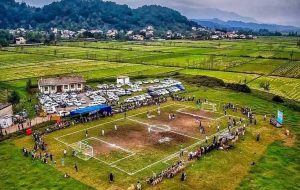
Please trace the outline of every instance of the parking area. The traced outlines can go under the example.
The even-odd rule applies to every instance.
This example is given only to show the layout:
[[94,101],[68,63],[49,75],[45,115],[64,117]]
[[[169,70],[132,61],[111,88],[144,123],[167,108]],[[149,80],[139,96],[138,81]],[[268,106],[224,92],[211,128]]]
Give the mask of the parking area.
[[82,92],[68,92],[58,93],[44,94],[40,94],[39,98],[39,102],[42,109],[45,113],[50,114],[57,114],[64,117],[70,115],[70,111],[80,108],[102,104],[115,105],[122,103],[134,103],[143,102],[151,99],[154,97],[167,96],[184,90],[183,85],[179,81],[172,79],[155,79],[151,80],[136,81],[129,83],[125,85],[115,84],[100,84],[95,87],[97,88],[88,88]]

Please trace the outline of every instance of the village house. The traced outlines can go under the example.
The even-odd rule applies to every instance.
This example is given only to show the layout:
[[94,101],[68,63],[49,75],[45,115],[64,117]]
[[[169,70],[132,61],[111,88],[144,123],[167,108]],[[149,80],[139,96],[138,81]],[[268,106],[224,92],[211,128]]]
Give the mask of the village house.
[[118,35],[118,31],[116,30],[108,30],[106,34],[107,37],[110,38],[114,38]]
[[64,92],[81,91],[83,90],[86,82],[82,77],[59,77],[55,78],[49,78],[43,79],[43,78],[38,81],[38,87],[41,93],[49,94],[54,93]]
[[17,39],[16,37],[16,44],[19,45],[26,44],[26,39],[22,37],[18,37]]
[[118,76],[117,79],[117,84],[124,85],[131,83],[130,82],[130,78],[127,76]]

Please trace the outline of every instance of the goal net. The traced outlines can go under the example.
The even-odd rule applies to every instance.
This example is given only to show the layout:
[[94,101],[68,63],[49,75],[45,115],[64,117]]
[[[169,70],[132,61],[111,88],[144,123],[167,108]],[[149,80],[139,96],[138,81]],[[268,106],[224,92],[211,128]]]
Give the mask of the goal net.
[[74,143],[70,146],[74,149],[75,153],[75,156],[81,159],[86,161],[93,157],[94,155],[93,147],[86,141],[81,141]]

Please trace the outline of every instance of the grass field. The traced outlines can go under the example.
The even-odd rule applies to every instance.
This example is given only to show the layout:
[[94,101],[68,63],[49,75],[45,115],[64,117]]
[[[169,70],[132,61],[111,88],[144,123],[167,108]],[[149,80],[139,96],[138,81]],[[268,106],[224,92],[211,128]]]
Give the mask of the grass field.
[[[182,95],[205,99],[215,103],[220,111],[222,105],[229,102],[243,106],[250,106],[258,116],[258,125],[250,127],[244,138],[239,140],[234,149],[227,151],[215,151],[196,161],[191,161],[185,171],[188,177],[186,182],[180,182],[179,176],[165,180],[156,187],[151,187],[144,181],[154,173],[167,168],[178,159],[176,155],[181,147],[191,150],[203,143],[204,135],[199,134],[195,116],[201,115],[203,124],[209,127],[207,136],[214,134],[216,125],[226,126],[228,118],[221,113],[201,111],[191,103],[181,103],[161,108],[162,112],[158,115],[156,106],[130,111],[126,120],[122,114],[58,131],[44,137],[49,146],[49,151],[53,154],[57,164],[46,165],[22,156],[21,147],[31,148],[33,144],[31,137],[23,136],[0,143],[0,189],[50,189],[125,189],[141,180],[144,189],[263,189],[281,190],[286,189],[300,189],[299,182],[300,178],[299,135],[300,116],[299,112],[280,104],[269,101],[275,94],[300,102],[300,49],[295,45],[299,38],[275,37],[266,37],[252,40],[190,41],[117,42],[110,41],[100,42],[61,42],[56,46],[49,46],[8,48],[9,51],[0,51],[0,102],[5,102],[8,94],[13,90],[17,90],[21,96],[21,105],[30,111],[30,116],[34,117],[33,107],[36,102],[36,96],[28,93],[25,88],[28,79],[33,79],[34,84],[41,77],[69,75],[79,75],[88,80],[88,84],[94,85],[101,81],[114,78],[118,75],[128,75],[132,77],[144,77],[151,78],[164,77],[166,73],[178,73],[196,76],[204,75],[219,78],[228,83],[245,83],[252,89],[263,91],[260,87],[260,83],[270,83],[270,95],[266,94],[264,98],[254,93],[246,94],[224,89],[201,87],[186,85],[186,91]],[[65,166],[61,166],[62,150],[67,147],[70,156],[71,147],[79,141],[87,143],[94,148],[94,158],[85,161],[76,157],[68,156],[65,160]],[[263,114],[276,114],[277,110],[284,110],[285,119],[284,129],[275,129],[262,119]],[[111,171],[115,174],[116,180],[112,185],[108,181],[108,175]],[[166,144],[158,144],[157,140],[169,137],[173,140]],[[176,113],[176,119],[169,121],[167,116],[172,113]],[[260,131],[263,140],[256,142],[255,136]],[[291,130],[292,135],[288,137],[284,135],[285,128]],[[71,175],[70,179],[63,178],[64,171]],[[145,113],[150,110],[151,115],[153,119],[148,119]],[[75,162],[79,167],[79,173],[74,172]],[[85,137],[85,130],[89,130],[89,137]],[[114,131],[114,125],[118,125],[118,130]],[[149,134],[149,126],[153,133]],[[105,130],[105,135],[100,134]],[[256,165],[250,165],[254,161]]]
[[[144,75],[155,75],[162,73],[178,71],[188,74],[213,76],[229,82],[238,82],[251,81],[250,87],[261,90],[258,85],[263,81],[271,82],[271,93],[299,101],[300,93],[296,86],[291,93],[282,87],[288,83],[297,86],[299,82],[300,64],[300,51],[296,44],[297,38],[289,38],[285,37],[277,38],[264,37],[253,40],[242,40],[202,41],[187,41],[137,42],[113,42],[109,41],[101,42],[61,42],[56,46],[49,46],[8,48],[9,52],[5,51],[0,52],[0,67],[3,72],[0,78],[0,81],[4,81],[35,78],[46,76],[53,76],[62,74],[75,75],[82,75],[92,80],[116,76],[114,75],[125,74],[133,76]],[[280,76],[280,78],[275,78],[272,76]],[[298,78],[294,80],[288,78]],[[157,70],[155,66],[159,66]]]
[[[85,130],[89,130],[89,137],[93,137],[118,145],[123,144],[122,148],[141,154],[137,159],[126,159],[119,162],[119,164],[113,167],[96,159],[92,159],[85,161],[69,156],[65,160],[66,165],[62,167],[59,163],[52,167],[62,172],[67,172],[76,179],[82,182],[99,189],[125,189],[132,183],[136,183],[138,180],[143,182],[143,187],[150,188],[145,182],[146,178],[168,166],[168,164],[175,162],[176,158],[170,159],[169,162],[156,164],[135,174],[129,175],[122,171],[114,167],[120,167],[130,174],[139,170],[138,168],[147,166],[149,157],[152,162],[166,156],[179,148],[175,146],[170,149],[158,148],[154,145],[144,143],[149,141],[146,128],[130,121],[124,121],[123,115],[116,115],[115,117],[89,123],[53,133],[45,137],[56,160],[60,160],[65,144],[54,140],[59,137],[59,139],[66,143],[72,143],[84,139]],[[180,183],[178,177],[165,181],[154,189],[168,188],[175,189],[195,189],[200,186],[206,189],[234,189],[239,186],[242,188],[246,188],[250,186],[260,187],[261,183],[255,184],[265,178],[259,178],[259,175],[254,175],[250,183],[240,182],[248,179],[247,175],[250,170],[262,167],[266,167],[262,159],[266,150],[283,147],[282,151],[286,150],[293,154],[294,159],[290,161],[291,168],[279,168],[285,172],[296,172],[297,161],[295,139],[291,138],[286,139],[283,135],[283,129],[274,129],[268,124],[262,121],[262,116],[258,117],[258,125],[252,127],[248,130],[245,138],[237,143],[235,149],[227,152],[217,151],[204,157],[199,161],[192,161],[186,171],[189,179],[184,183]],[[246,95],[240,94],[233,102],[247,105],[251,104],[256,112],[273,111],[279,108],[268,102]],[[218,97],[225,101],[231,99],[231,96],[236,96],[236,92],[213,90],[207,90],[197,93],[191,93],[198,97],[214,98]],[[99,159],[112,163],[129,155],[123,151],[114,152],[110,146],[110,149],[101,149],[106,155],[98,156]],[[130,112],[128,116],[143,122],[150,122],[145,116],[146,110],[153,109],[150,113],[156,115],[157,106],[151,108],[144,108]],[[20,148],[23,146],[32,146],[32,140],[28,137],[15,140],[15,144]],[[135,138],[137,133],[144,136],[144,140],[138,142],[144,146],[138,147],[136,141],[121,141],[128,137],[132,137],[133,133]],[[163,122],[166,115],[176,109],[165,109],[160,116],[155,117],[152,121],[154,125],[158,121]],[[287,116],[287,123],[298,123],[299,114],[293,116],[289,110],[284,109]],[[116,175],[116,182],[112,184],[107,183],[107,177],[110,171]],[[197,136],[195,132],[189,133],[177,127],[171,121],[170,125],[174,131],[179,130],[185,134],[193,134]],[[259,130],[262,135],[262,141],[259,143],[255,142],[255,135]],[[190,119],[191,123],[184,117],[186,126],[194,126],[195,118]],[[116,135],[113,127],[115,123],[120,127],[118,129],[122,135]],[[282,189],[279,187],[294,187],[294,184],[286,183],[273,189]],[[78,164],[80,173],[76,173],[73,168],[74,163]],[[106,135],[102,138],[100,129],[105,129]],[[296,181],[299,176],[296,175],[292,177],[291,182]],[[277,168],[269,168],[269,171],[278,172]],[[279,159],[278,164],[285,163],[285,160]],[[257,162],[257,166],[250,166],[253,161]],[[192,112],[195,110],[188,107],[186,111]],[[279,157],[276,153],[271,152],[272,156]],[[263,183],[266,187],[275,187],[271,184],[267,185]],[[212,118],[218,118],[218,115],[211,115]],[[272,143],[278,140],[284,143]],[[71,134],[71,137],[61,136]],[[150,150],[152,156],[145,150]],[[178,182],[183,186],[178,188]],[[100,142],[97,146],[103,147]],[[297,134],[296,129],[293,136]],[[199,135],[198,138],[204,138]],[[294,131],[294,127],[290,128]],[[215,97],[211,96],[213,93]]]

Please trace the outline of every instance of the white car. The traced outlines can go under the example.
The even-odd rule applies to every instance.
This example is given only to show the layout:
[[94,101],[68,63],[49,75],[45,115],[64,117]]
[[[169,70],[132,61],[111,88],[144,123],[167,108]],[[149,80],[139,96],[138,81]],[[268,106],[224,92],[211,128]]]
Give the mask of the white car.
[[69,94],[72,96],[70,97],[76,98],[77,96],[77,94],[73,92],[74,93]]
[[49,106],[46,110],[47,114],[53,114],[58,112],[56,110],[55,107],[51,107],[50,109]]
[[64,117],[71,115],[70,114],[70,112],[66,111],[59,111],[58,114],[59,116]]
[[73,102],[69,101],[68,101],[65,103],[69,106],[73,106],[74,105]]
[[74,101],[74,105],[79,106],[81,106],[81,102],[79,101]]

